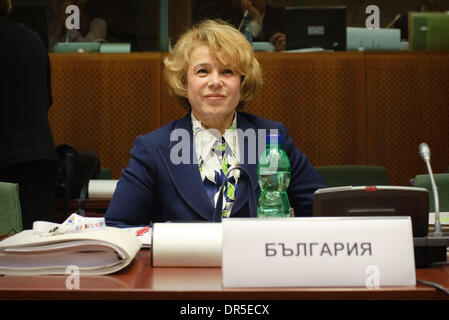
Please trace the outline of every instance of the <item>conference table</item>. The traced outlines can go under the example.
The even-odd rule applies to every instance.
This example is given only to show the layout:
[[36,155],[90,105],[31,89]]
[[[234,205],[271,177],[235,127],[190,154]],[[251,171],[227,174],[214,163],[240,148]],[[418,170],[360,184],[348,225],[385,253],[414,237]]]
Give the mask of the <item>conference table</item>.
[[[449,295],[433,286],[417,282],[416,286],[406,287],[381,287],[377,289],[371,289],[363,287],[319,287],[313,288],[299,287],[277,288],[222,288],[222,269],[215,267],[151,267],[151,249],[144,248],[139,251],[131,264],[120,271],[110,275],[98,276],[81,276],[79,289],[67,289],[66,282],[68,275],[30,276],[0,276],[0,300],[11,299],[77,299],[90,300],[121,299],[182,300],[330,300],[390,300],[429,299],[434,300],[449,299]],[[449,264],[443,263],[425,268],[416,268],[416,279],[436,283],[449,290]],[[87,216],[94,217],[102,216],[109,203],[109,199],[88,199],[85,203],[84,208]],[[69,199],[68,208],[72,213],[78,205],[77,199]],[[64,203],[60,200],[56,207],[60,210]],[[61,222],[65,219],[60,215]]]
[[[68,275],[28,276],[0,276],[0,300],[15,299],[41,299],[56,300],[60,299],[107,300],[111,299],[185,300],[322,300],[354,300],[377,299],[381,300],[416,299],[449,299],[449,295],[443,291],[429,285],[417,282],[416,286],[404,287],[382,287],[375,289],[361,287],[323,288],[305,288],[301,287],[277,288],[223,288],[221,268],[201,267],[151,267],[151,249],[140,249],[132,263],[120,271],[110,275],[98,276],[80,276],[79,288],[67,289],[66,282]],[[449,289],[449,265],[445,264],[426,268],[416,268],[416,279],[437,283]]]

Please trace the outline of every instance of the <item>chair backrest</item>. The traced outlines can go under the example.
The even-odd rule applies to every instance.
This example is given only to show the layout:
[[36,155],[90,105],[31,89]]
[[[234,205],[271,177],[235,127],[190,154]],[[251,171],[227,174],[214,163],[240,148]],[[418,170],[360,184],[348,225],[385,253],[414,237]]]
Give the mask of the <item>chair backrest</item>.
[[12,232],[18,233],[23,230],[22,221],[21,208],[19,196],[19,187],[17,183],[0,182],[0,234],[6,234]]
[[387,170],[381,166],[357,165],[335,165],[333,166],[317,166],[316,169],[324,180],[328,187],[349,186],[358,186],[381,185],[389,185]]
[[101,167],[100,172],[97,178],[95,179],[104,180],[111,180],[112,178],[112,174],[110,169],[109,168]]
[[[434,174],[435,182],[437,186],[438,190],[438,194],[440,206],[440,211],[449,212],[449,173],[438,173]],[[435,211],[434,199],[434,195],[429,176],[427,175],[418,175],[415,177],[414,184],[415,187],[421,187],[426,188],[429,192],[429,209],[431,213]]]

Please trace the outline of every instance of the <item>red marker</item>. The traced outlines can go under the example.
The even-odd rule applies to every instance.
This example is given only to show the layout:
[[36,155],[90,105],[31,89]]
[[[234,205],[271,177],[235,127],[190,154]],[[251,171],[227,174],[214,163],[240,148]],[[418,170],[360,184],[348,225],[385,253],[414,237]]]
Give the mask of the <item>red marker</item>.
[[136,231],[136,235],[139,236],[140,236],[149,231],[150,227],[148,226],[145,227],[140,229]]

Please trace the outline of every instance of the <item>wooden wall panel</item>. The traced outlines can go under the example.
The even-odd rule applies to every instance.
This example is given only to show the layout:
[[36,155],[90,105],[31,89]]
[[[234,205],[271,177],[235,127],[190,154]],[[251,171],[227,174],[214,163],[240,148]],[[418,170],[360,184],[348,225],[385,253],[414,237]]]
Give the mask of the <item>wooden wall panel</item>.
[[163,75],[163,69],[164,67],[163,60],[167,55],[167,53],[163,53],[161,59],[161,71],[162,75],[161,82],[161,105],[160,122],[161,126],[166,124],[172,120],[181,118],[186,115],[187,111],[180,105],[176,99],[169,94],[166,82]]
[[[392,184],[409,186],[409,179],[420,173],[425,173],[426,169],[418,153],[418,144],[424,141],[428,143],[432,152],[432,163],[435,172],[443,172],[449,165],[449,53],[375,53],[341,52],[337,53],[256,53],[263,69],[265,85],[259,94],[245,107],[245,111],[285,123],[298,148],[302,150],[315,165],[364,164],[382,165],[386,167]],[[136,136],[153,130],[170,121],[184,116],[186,112],[168,93],[161,71],[163,53],[132,53],[125,55],[77,55],[51,54],[53,96],[54,102],[49,115],[51,127],[57,144],[68,143],[80,149],[91,149],[99,154],[103,166],[112,168],[113,178],[119,178],[122,169],[128,163],[130,149]]]
[[426,173],[426,167],[418,152],[418,147],[421,142],[427,142],[432,152],[431,164],[434,172],[443,172],[449,165],[449,55],[434,53],[405,53],[401,54],[366,54],[367,72],[368,126],[368,137],[367,146],[369,162],[387,167],[391,183],[399,185],[410,185],[410,179],[416,175]]
[[161,125],[166,124],[172,120],[181,118],[185,116],[188,111],[181,106],[176,99],[169,94],[167,87],[164,81],[161,86],[162,87],[161,96]]
[[284,123],[298,148],[307,155],[314,165],[341,164],[352,164],[365,163],[365,95],[364,86],[365,80],[363,54],[359,53],[287,53],[276,55],[261,52],[258,57],[264,72],[264,85],[262,91],[246,106],[245,110],[260,116]]
[[99,155],[102,166],[111,169],[113,178],[120,178],[121,170],[127,165],[129,158],[129,152],[136,136],[154,130],[159,126],[160,94],[160,53],[146,53],[129,55],[115,54],[93,54],[83,55],[61,54],[51,54],[53,102],[49,115],[49,120],[56,144],[69,144],[79,149],[90,149]]

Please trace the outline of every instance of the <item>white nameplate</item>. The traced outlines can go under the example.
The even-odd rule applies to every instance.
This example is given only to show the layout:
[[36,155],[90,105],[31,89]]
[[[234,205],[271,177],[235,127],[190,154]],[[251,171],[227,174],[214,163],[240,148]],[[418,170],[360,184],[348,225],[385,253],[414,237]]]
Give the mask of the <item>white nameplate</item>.
[[416,286],[414,254],[411,221],[409,217],[329,218],[305,218],[252,219],[240,218],[223,219],[223,246],[222,267],[224,287],[339,287],[348,286],[377,288],[381,286]]

